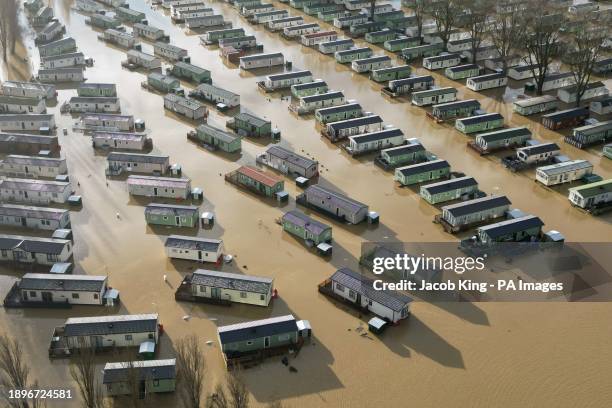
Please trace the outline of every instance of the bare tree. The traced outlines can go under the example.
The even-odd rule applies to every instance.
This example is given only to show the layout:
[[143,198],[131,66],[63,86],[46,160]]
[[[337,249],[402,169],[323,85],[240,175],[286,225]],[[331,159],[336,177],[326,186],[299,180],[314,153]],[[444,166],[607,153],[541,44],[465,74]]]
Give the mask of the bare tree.
[[131,358],[123,364],[126,369],[126,385],[129,392],[128,397],[131,408],[138,408],[142,406],[145,395],[141,395],[141,384],[144,380],[146,383],[146,378],[143,378],[143,369],[136,364],[133,358]]
[[602,54],[604,41],[608,32],[605,28],[599,27],[591,27],[588,22],[581,22],[580,27],[572,32],[569,37],[570,41],[570,50],[562,56],[562,61],[566,63],[573,75],[576,89],[576,107],[580,106],[581,101],[589,83],[594,66]]
[[455,20],[461,11],[457,0],[436,0],[429,2],[427,8],[428,12],[434,20],[440,37],[443,43],[445,48],[449,40]]
[[502,60],[504,72],[507,70],[508,58],[520,45],[521,30],[523,26],[521,25],[523,8],[519,3],[510,3],[496,13],[494,21],[489,32],[489,38],[499,54]]
[[228,408],[229,406],[227,398],[223,386],[219,384],[215,387],[215,391],[207,396],[205,407],[208,408]]
[[558,8],[549,4],[548,0],[533,0],[528,13],[524,13],[521,26],[521,44],[527,54],[523,59],[531,68],[533,78],[536,84],[537,94],[541,95],[543,91],[542,89],[551,63],[559,54],[560,43],[559,39],[560,33],[559,29],[563,23],[563,15]]
[[20,29],[18,21],[18,17],[19,5],[18,0],[0,0],[0,47],[2,50],[2,57],[4,61],[7,61],[9,51],[14,53],[17,40],[20,34]]
[[239,372],[229,373],[226,380],[227,382],[226,386],[228,390],[230,405],[231,408],[248,408],[249,404],[249,394],[245,384]]
[[95,349],[91,347],[80,347],[74,356],[74,363],[70,368],[70,372],[71,376],[76,383],[83,402],[83,408],[100,408],[104,407],[102,389],[99,381],[96,377]]
[[491,12],[492,3],[488,0],[462,0],[458,3],[466,13],[462,20],[461,26],[466,29],[470,36],[471,63],[476,63],[476,50],[481,46],[488,23],[488,19]]
[[417,37],[421,37],[423,29],[423,23],[425,18],[427,7],[427,0],[411,0],[413,1],[406,2],[406,6],[410,8],[414,14],[415,21],[417,30]]
[[181,339],[177,342],[177,386],[180,397],[185,407],[190,408],[199,408],[201,403],[205,373],[205,360],[202,348],[196,336],[191,335]]
[[25,355],[19,343],[15,340],[4,334],[0,336],[0,391],[7,407],[16,408],[36,408],[44,405],[41,399],[30,399],[10,398],[9,390],[20,390],[39,389],[38,384],[35,380],[32,384],[29,381],[29,367],[24,360]]

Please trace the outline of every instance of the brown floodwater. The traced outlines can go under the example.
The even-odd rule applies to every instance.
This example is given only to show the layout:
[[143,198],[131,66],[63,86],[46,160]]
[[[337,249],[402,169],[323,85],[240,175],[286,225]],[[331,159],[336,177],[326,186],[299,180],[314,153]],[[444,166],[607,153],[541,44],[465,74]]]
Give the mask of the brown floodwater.
[[[86,72],[88,82],[116,82],[123,112],[145,120],[156,152],[170,155],[171,163],[180,163],[194,186],[203,187],[205,199],[201,209],[214,211],[218,220],[213,228],[196,232],[200,236],[221,237],[235,261],[223,270],[273,277],[280,296],[268,309],[235,305],[230,308],[175,302],[173,294],[184,275],[198,266],[188,262],[170,262],[164,252],[164,237],[178,230],[147,227],[143,213],[143,200],[130,199],[124,180],[105,179],[105,156],[93,151],[89,138],[76,132],[58,136],[73,180],[84,201],[83,210],[71,212],[75,243],[76,273],[108,274],[111,285],[121,291],[121,313],[158,312],[166,332],[160,348],[160,357],[173,356],[172,342],[190,333],[214,344],[204,347],[207,361],[207,391],[224,378],[224,365],[216,340],[216,326],[289,313],[311,321],[315,338],[291,363],[299,372],[291,373],[276,358],[243,373],[255,407],[280,398],[292,407],[455,406],[491,407],[558,406],[603,406],[612,399],[609,377],[612,372],[611,329],[612,304],[606,303],[414,303],[410,320],[386,332],[383,337],[361,336],[356,329],[366,324],[355,313],[335,304],[317,292],[317,285],[341,266],[356,266],[363,241],[456,241],[431,220],[438,210],[424,202],[413,189],[399,189],[390,175],[372,164],[372,157],[354,159],[319,135],[313,117],[296,117],[287,110],[289,101],[278,94],[262,94],[254,83],[268,72],[249,73],[222,62],[217,48],[200,46],[198,36],[172,24],[167,13],[140,0],[129,0],[133,9],[145,11],[150,24],[163,28],[174,44],[188,49],[193,63],[211,70],[215,84],[240,94],[242,108],[267,118],[282,131],[282,144],[318,160],[322,167],[321,182],[367,204],[382,216],[378,227],[342,225],[313,213],[314,217],[334,226],[334,254],[328,261],[317,256],[282,230],[274,221],[295,204],[294,199],[282,207],[226,184],[222,175],[254,160],[267,146],[245,138],[240,158],[231,158],[206,151],[185,139],[193,124],[163,110],[162,96],[140,88],[145,75],[120,68],[125,52],[97,40],[98,31],[84,24],[85,16],[71,10],[71,1],[55,1],[56,13],[83,52],[96,60]],[[225,2],[208,2],[236,26],[256,35],[267,51],[282,51],[295,68],[307,69],[384,119],[402,129],[407,137],[418,137],[428,150],[450,162],[454,169],[475,177],[484,192],[508,195],[515,207],[542,217],[547,229],[559,230],[571,241],[612,241],[611,215],[593,217],[570,207],[564,190],[547,189],[535,183],[533,171],[515,174],[504,169],[496,156],[481,157],[466,148],[467,139],[448,124],[435,124],[426,118],[424,110],[401,100],[389,100],[380,94],[381,86],[314,50],[250,24]],[[48,361],[47,349],[52,329],[69,316],[102,315],[109,312],[103,308],[76,307],[70,310],[1,310],[0,328],[21,340],[34,376],[45,387],[73,387],[66,360]],[[523,85],[515,82],[504,92],[475,93],[437,73],[433,73],[438,84],[459,87],[459,98],[478,98],[485,110],[503,113],[507,125],[528,126],[539,140],[556,141],[569,157],[589,159],[603,178],[612,177],[612,161],[601,158],[601,147],[582,151],[563,143],[561,134],[545,130],[536,119],[513,115],[510,101]],[[48,110],[55,113],[59,128],[70,128],[75,119],[59,113],[59,105],[77,92],[72,88],[59,90],[59,103]],[[22,272],[3,270],[0,286],[5,291]],[[209,122],[222,127],[229,117],[211,110]],[[286,190],[294,197],[300,191],[286,178]],[[173,396],[165,396],[159,406],[174,406]],[[37,61],[36,51],[26,37],[31,60]],[[9,62],[8,77],[21,79]],[[50,406],[77,406],[75,402]],[[145,51],[153,48],[143,41]]]

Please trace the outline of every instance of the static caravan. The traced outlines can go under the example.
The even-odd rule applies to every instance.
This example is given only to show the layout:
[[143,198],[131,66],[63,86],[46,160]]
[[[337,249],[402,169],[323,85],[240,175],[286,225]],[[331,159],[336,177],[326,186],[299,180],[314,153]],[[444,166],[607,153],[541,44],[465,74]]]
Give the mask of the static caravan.
[[197,8],[190,10],[183,10],[177,11],[175,15],[172,16],[172,20],[175,22],[180,22],[184,23],[186,19],[191,19],[201,17],[205,17],[214,15],[215,11],[214,9],[207,7],[202,4],[199,8]]
[[500,87],[505,87],[508,81],[506,74],[502,72],[503,73],[499,73],[489,74],[473,77],[467,79],[466,86],[470,89],[474,91],[480,91]]
[[363,59],[354,60],[351,64],[351,68],[358,73],[364,73],[369,72],[373,70],[383,68],[387,68],[391,66],[391,57],[384,55],[382,56],[375,56]]
[[272,126],[270,121],[258,117],[247,112],[242,112],[233,117],[232,121],[227,122],[226,126],[231,128],[239,135],[250,137],[267,137],[271,136]]
[[44,57],[41,57],[41,67],[44,69],[51,69],[72,67],[81,66],[85,65],[85,55],[81,52],[62,54]]
[[460,54],[456,53],[446,53],[441,55],[423,58],[422,64],[424,68],[431,70],[435,70],[442,69],[459,65],[462,59]]
[[369,1],[367,0],[345,0],[344,3],[347,10],[356,11],[358,11],[364,8],[370,7],[371,5]]
[[38,46],[39,55],[41,58],[51,56],[75,52],[77,48],[75,40],[71,37],[65,37],[65,38],[42,45]]
[[365,14],[353,14],[335,18],[333,21],[333,25],[337,28],[343,29],[347,29],[354,25],[359,24],[367,23],[369,21],[369,17]]
[[612,72],[612,57],[611,57],[596,61],[593,67],[593,72],[597,73],[598,74],[604,74]]
[[[390,13],[388,12],[396,11],[391,3],[384,3],[380,4],[375,4],[373,14],[371,8],[371,4],[361,7],[361,11],[369,16],[373,15],[372,14],[376,17],[380,15],[381,14]],[[343,2],[346,3],[346,1]]]
[[593,183],[591,183],[581,186],[570,188],[568,198],[570,202],[574,205],[587,210],[595,208],[599,206],[603,206],[612,202],[612,179],[608,179]]
[[99,275],[83,275],[43,273],[26,273],[17,283],[20,303],[45,305],[50,304],[89,305],[102,305],[106,302],[104,296],[108,288],[107,283],[107,276]]
[[432,89],[423,91],[413,92],[411,98],[411,104],[418,106],[426,106],[451,102],[456,101],[456,97],[458,90],[452,87],[444,87],[442,88]]
[[570,5],[568,8],[568,13],[576,15],[589,13],[595,11],[599,10],[599,5],[593,2],[587,1],[589,2],[584,2]]
[[188,50],[169,44],[162,42],[156,42],[153,46],[154,51],[154,55],[168,59],[173,61],[184,60],[188,55]]
[[242,7],[250,5],[256,4],[259,2],[256,0],[233,0],[233,6],[239,10],[241,10]]
[[464,37],[466,38],[450,39],[447,44],[447,50],[453,53],[465,51],[468,51],[472,49],[472,37]]
[[2,114],[0,117],[0,131],[6,132],[7,131],[32,131],[51,130],[56,127],[53,114]]
[[522,115],[526,116],[543,112],[557,109],[559,105],[559,100],[555,96],[549,95],[541,95],[543,96],[534,97],[526,99],[518,100],[513,103],[513,110],[518,113]]
[[104,14],[94,13],[86,20],[86,24],[90,24],[91,26],[106,30],[107,29],[116,29],[121,26],[121,21],[117,20],[119,19]]
[[240,14],[248,18],[253,16],[254,14],[259,13],[271,11],[275,10],[274,5],[266,3],[259,3],[257,4],[243,5],[240,10]]
[[410,77],[411,71],[411,67],[407,65],[402,65],[398,66],[385,68],[373,69],[370,75],[371,79],[377,82],[382,82],[400,79],[406,78]]
[[377,115],[373,115],[369,116],[366,116],[329,123],[328,122],[322,134],[334,142],[341,140],[353,135],[379,131],[383,129],[383,121],[381,117]]
[[440,182],[425,185],[420,187],[420,196],[431,204],[436,204],[459,199],[478,192],[478,184],[474,178],[469,176],[464,176]]
[[427,152],[421,143],[415,139],[409,139],[405,145],[384,149],[380,152],[380,156],[376,159],[375,163],[382,165],[383,168],[390,170],[394,169],[397,167],[422,162],[427,160]]
[[58,229],[66,229],[70,228],[70,214],[68,210],[63,209],[43,207],[12,204],[0,204],[0,224],[13,227],[21,227],[51,231]]
[[165,39],[166,37],[164,30],[147,24],[148,25],[137,23],[133,25],[133,35],[146,39],[150,41],[159,41]]
[[65,31],[65,27],[58,21],[51,21],[39,32],[37,33],[36,38],[36,43],[44,43],[49,42],[54,40],[58,37]]
[[186,13],[195,12],[204,13],[201,15],[209,15],[214,13],[213,9],[207,6],[203,2],[199,1],[188,4],[182,5],[174,5],[170,7],[170,13],[171,17],[174,22],[182,22],[183,19]]
[[606,97],[600,98],[591,102],[589,107],[590,111],[600,115],[606,115],[612,113],[612,96],[608,96]]
[[391,4],[381,4],[381,6],[386,6],[389,10],[382,12],[375,12],[372,18],[372,20],[376,22],[380,21],[384,21],[384,22],[397,20],[406,17],[403,11],[399,10],[393,10]]
[[291,87],[291,92],[294,97],[297,98],[328,92],[329,88],[326,82],[322,80],[316,80],[311,82],[293,85]]
[[315,1],[313,4],[305,5],[303,11],[307,14],[313,16],[318,16],[318,13],[322,12],[335,11],[343,11],[346,9],[340,4],[336,4],[332,2],[327,2]]
[[397,18],[385,21],[385,26],[390,29],[400,32],[402,34],[408,34],[408,30],[414,27],[416,19],[414,15],[407,16],[405,15]]
[[127,180],[128,191],[131,195],[151,197],[157,197],[183,199],[188,198],[191,192],[191,183],[189,179],[185,178],[180,178],[158,177],[150,176],[130,175]]
[[308,244],[318,245],[322,243],[331,243],[332,237],[332,229],[331,227],[312,218],[298,210],[291,210],[283,215],[281,222],[284,231],[296,236],[303,240]]
[[240,105],[240,95],[213,85],[204,83],[199,85],[196,89],[189,93],[190,96],[196,98],[217,104],[221,103],[225,105],[229,108],[233,108]]
[[508,77],[514,80],[518,81],[530,79],[534,77],[534,70],[537,72],[536,64],[522,65],[513,66],[508,69]]
[[333,297],[338,297],[351,304],[355,305],[360,309],[365,309],[380,317],[386,321],[396,324],[401,320],[409,317],[410,313],[409,307],[412,299],[398,291],[382,290],[374,290],[374,282],[360,273],[355,272],[348,268],[341,268],[335,272],[332,276],[321,285],[325,288],[327,292],[333,294]]
[[460,65],[452,67],[446,68],[445,72],[445,76],[453,80],[459,80],[467,78],[479,76],[482,68],[476,64],[466,64],[464,65]]
[[461,117],[467,117],[473,115],[476,111],[480,109],[480,103],[474,99],[469,99],[467,100],[463,100],[452,102],[434,105],[431,114],[432,117],[437,120],[446,120]]
[[[6,133],[0,132],[0,152],[4,153],[13,154],[38,155],[41,150],[45,150],[56,154],[60,149],[57,136],[48,136],[13,133]],[[0,117],[0,127],[3,125]]]
[[70,183],[57,181],[9,178],[5,178],[0,184],[0,196],[3,201],[7,201],[21,203],[48,205],[52,203],[62,204],[66,203],[73,190]]
[[438,159],[396,168],[395,170],[394,179],[403,186],[411,185],[447,177],[450,175],[450,164],[445,160]]
[[380,44],[385,42],[396,38],[397,34],[395,31],[390,30],[386,28],[380,31],[369,32],[365,34],[365,40],[372,44]]
[[511,202],[506,196],[492,196],[494,195],[453,204],[442,207],[442,214],[438,219],[449,232],[457,232],[472,225],[484,223],[497,218],[503,217],[509,209]]
[[120,31],[113,29],[106,29],[103,33],[99,38],[109,43],[117,45],[129,49],[134,47],[136,42],[135,37],[131,34]]
[[84,75],[84,71],[82,67],[75,67],[71,68],[40,69],[37,74],[37,79],[42,82],[56,83],[67,82],[80,82],[85,80]]
[[325,22],[333,25],[335,20],[338,19],[345,17],[350,16],[350,13],[343,9],[337,9],[339,10],[335,10],[319,11],[317,14],[317,18]]
[[240,187],[243,187],[256,193],[268,197],[273,197],[278,193],[283,191],[284,187],[284,182],[283,180],[268,172],[263,171],[253,166],[242,166],[234,171],[226,174],[225,179]]
[[426,90],[430,88],[434,85],[434,80],[432,76],[428,75],[418,76],[412,77],[389,81],[388,90],[387,88],[383,88],[382,92],[394,96],[404,95],[411,92],[415,90]]
[[477,147],[480,152],[485,153],[497,150],[506,149],[518,146],[523,146],[526,142],[532,138],[532,134],[527,127],[519,127],[517,128],[509,128],[481,134],[476,136],[474,141],[475,147]]
[[357,224],[366,220],[368,213],[368,206],[344,195],[317,185],[310,185],[301,195],[297,197],[296,201],[300,204],[308,206],[321,212],[343,220],[351,224]]
[[246,304],[260,306],[268,306],[271,299],[273,290],[273,279],[269,278],[217,271],[198,269],[184,279],[181,285],[186,285],[190,293],[195,301],[229,302]]
[[582,125],[589,116],[590,114],[589,110],[585,108],[572,108],[566,110],[550,113],[542,116],[542,124],[547,128],[553,130],[557,130],[569,127]]
[[240,68],[246,70],[261,68],[268,68],[281,65],[285,63],[283,54],[279,52],[275,53],[266,53],[240,57]]
[[299,105],[297,107],[297,114],[307,114],[313,112],[318,109],[345,104],[345,97],[342,91],[331,91],[326,93],[302,97],[299,101]]
[[194,135],[195,139],[214,149],[219,149],[228,153],[234,153],[241,150],[241,137],[206,124],[202,124],[197,127]]
[[65,321],[64,326],[55,327],[49,350],[49,356],[69,356],[72,350],[93,347],[97,348],[132,347],[137,347],[144,342],[151,341],[157,344],[159,336],[158,314],[152,314],[118,315],[70,318]]
[[536,180],[544,185],[549,186],[570,182],[582,179],[585,176],[592,174],[593,170],[593,166],[588,160],[573,160],[554,164],[536,168]]
[[365,22],[367,23],[354,24],[349,27],[349,35],[355,37],[361,36],[371,32],[379,31],[385,28],[386,24],[383,22]]
[[151,70],[157,69],[161,69],[161,60],[153,55],[141,52],[137,50],[132,49],[127,52],[127,62],[146,69]]
[[147,75],[147,79],[146,86],[153,89],[163,93],[168,93],[177,91],[180,87],[180,83],[179,79],[173,77],[168,75],[164,75],[158,72],[152,72]]
[[267,91],[272,91],[282,89],[289,88],[294,85],[299,84],[309,83],[313,81],[312,73],[308,70],[303,70],[301,71],[296,71],[279,74],[271,75],[267,76],[263,84],[263,88]]
[[553,157],[559,154],[560,150],[559,146],[555,143],[549,142],[551,143],[541,143],[534,145],[527,146],[516,149],[516,157],[521,161],[525,163],[530,164],[549,161]]
[[114,8],[123,6],[128,3],[125,1],[127,0],[100,0],[100,2],[106,5]]
[[561,88],[570,86],[575,84],[575,80],[573,74],[570,72],[563,72],[559,73],[552,73],[547,75],[544,80],[542,91],[545,92]]
[[461,54],[465,56],[469,60],[467,61],[476,62],[500,57],[498,49],[492,45],[487,46],[482,46],[478,48],[474,51],[470,49],[462,51]]
[[9,113],[28,113],[41,114],[46,113],[46,107],[45,100],[37,97],[30,97],[8,96],[0,95],[0,114]]
[[435,43],[433,44],[427,44],[410,47],[405,48],[401,50],[401,57],[407,61],[411,61],[419,58],[435,56],[444,51],[444,43]]
[[589,125],[574,128],[571,136],[566,136],[565,141],[579,148],[584,148],[595,144],[604,143],[612,138],[612,119],[611,121],[599,122]]
[[405,143],[405,138],[404,133],[399,129],[394,128],[390,129],[384,129],[379,131],[368,133],[351,136],[348,139],[348,144],[344,146],[348,153],[354,156],[371,152],[379,151],[386,148],[399,146]]
[[496,129],[500,128],[504,126],[504,117],[498,113],[489,113],[486,114],[457,119],[455,123],[455,128],[464,134],[468,134]]
[[[174,392],[176,385],[176,359],[166,359],[162,360],[154,360],[106,363],[102,371],[102,384],[104,385],[106,395],[110,397],[122,396],[135,394],[137,392],[144,397],[150,394]],[[138,391],[134,390],[133,384],[134,380],[135,375],[139,385]]]
[[315,113],[315,118],[319,123],[324,124],[363,116],[364,112],[360,104],[356,103],[348,103],[348,104],[327,108],[322,109],[318,109]]
[[57,95],[56,89],[54,85],[44,84],[32,82],[8,81],[4,81],[1,85],[1,91],[2,95],[7,96],[25,97],[47,99],[54,99]]
[[218,43],[223,39],[227,39],[245,36],[245,32],[243,28],[229,28],[231,29],[213,30],[209,31],[200,37],[201,42],[207,45]]
[[287,38],[294,38],[299,37],[305,34],[309,34],[317,32],[320,30],[320,25],[317,23],[307,23],[283,28],[283,36]]
[[282,30],[288,27],[292,27],[304,24],[304,18],[300,16],[288,16],[290,17],[278,18],[271,20],[266,23],[266,27],[271,31],[275,31]]
[[96,113],[119,113],[121,110],[119,98],[113,97],[83,97],[77,96],[71,98],[68,103],[70,113],[83,113],[87,112]]
[[30,265],[40,265],[51,266],[59,262],[66,263],[71,261],[73,253],[73,246],[70,240],[13,235],[8,235],[2,234],[0,237],[0,262],[11,262]]
[[[604,97],[609,95],[609,91],[603,82],[598,81],[596,82],[592,82],[587,84],[583,92],[584,92],[581,98],[581,101],[592,99],[598,97]],[[565,103],[575,103],[577,99],[577,87],[574,85],[570,86],[559,89],[557,95],[560,100]]]
[[286,10],[281,10],[275,9],[275,10],[260,12],[256,13],[251,16],[251,21],[255,24],[261,24],[269,22],[275,19],[288,18],[290,13]]
[[151,203],[146,206],[144,213],[147,224],[167,226],[186,227],[190,228],[197,227],[199,222],[199,211],[198,207],[194,206],[179,205],[165,204]]
[[114,83],[88,83],[81,83],[77,89],[77,95],[81,97],[117,97],[116,86]]
[[273,145],[267,149],[265,153],[258,157],[258,161],[284,174],[295,176],[299,176],[307,178],[312,178],[318,174],[318,162],[296,153],[292,151],[277,145]]
[[130,173],[136,173],[162,175],[168,171],[170,166],[169,160],[169,156],[165,155],[157,155],[136,153],[110,152],[107,157],[108,168],[107,169],[108,174],[115,175],[119,175],[125,172]]
[[81,116],[81,123],[86,130],[104,130],[100,128],[108,128],[115,129],[118,131],[132,131],[134,128],[134,120],[133,116],[129,115],[99,114],[85,114]]
[[116,132],[106,132],[98,131],[93,133],[92,138],[92,143],[95,148],[101,148],[121,150],[143,150],[150,140],[143,134]]
[[257,46],[256,37],[253,35],[249,35],[247,36],[243,36],[228,38],[219,39],[219,47],[221,48],[228,47],[232,47],[236,49],[248,49],[253,48]]
[[398,52],[405,48],[413,47],[421,45],[422,38],[418,37],[401,37],[399,38],[391,39],[384,42],[383,47],[388,51],[394,52]]
[[319,43],[318,47],[320,52],[324,54],[330,54],[334,53],[338,51],[344,51],[349,49],[354,46],[354,40],[346,38],[341,38],[343,39],[339,39],[331,41]]
[[195,65],[183,61],[175,62],[170,71],[170,73],[178,78],[184,79],[192,82],[199,83],[212,83],[211,75],[210,71]]
[[146,18],[145,13],[126,7],[118,7],[115,9],[115,13],[118,18],[124,22],[129,23],[139,23]]
[[66,164],[66,159],[60,158],[43,157],[19,155],[9,155],[0,161],[0,174],[10,177],[39,178],[54,178],[59,175],[67,174],[68,170]]
[[194,17],[186,17],[184,20],[185,26],[190,29],[194,29],[201,28],[222,26],[228,23],[224,20],[224,16],[220,14],[213,15]]
[[523,217],[515,218],[480,227],[477,230],[478,242],[486,244],[496,242],[518,242],[536,239],[541,235],[541,227],[545,224],[537,217],[532,215],[528,215]]
[[338,37],[337,33],[332,30],[330,31],[320,31],[315,33],[305,34],[301,36],[301,44],[305,46],[317,46],[320,44],[325,43],[336,40]]
[[336,61],[343,64],[351,62],[357,60],[372,57],[373,53],[372,49],[368,47],[360,47],[341,51],[336,51],[334,54]]
[[189,99],[176,94],[166,94],[164,97],[164,108],[193,120],[198,120],[205,119],[208,114],[208,109],[199,102],[193,99]]

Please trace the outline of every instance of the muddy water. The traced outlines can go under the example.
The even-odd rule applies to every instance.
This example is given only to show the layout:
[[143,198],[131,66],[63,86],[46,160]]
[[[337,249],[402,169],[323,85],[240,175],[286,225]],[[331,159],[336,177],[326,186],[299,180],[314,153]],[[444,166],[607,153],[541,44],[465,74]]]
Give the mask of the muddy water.
[[[288,101],[277,94],[265,95],[256,90],[256,76],[223,63],[215,47],[203,48],[197,37],[172,24],[163,10],[132,0],[131,7],[146,12],[150,24],[163,28],[176,45],[189,49],[193,63],[212,70],[214,83],[241,95],[242,108],[269,119],[282,131],[283,144],[317,159],[322,165],[322,182],[366,203],[381,214],[382,224],[375,229],[334,224],[334,255],[328,263],[310,252],[297,240],[281,232],[274,220],[294,206],[293,200],[283,208],[226,184],[222,175],[244,163],[251,163],[266,146],[244,139],[241,157],[230,159],[204,150],[187,141],[185,135],[195,125],[164,111],[161,96],[141,89],[144,74],[120,69],[125,52],[96,40],[99,33],[84,24],[85,17],[70,10],[69,2],[56,2],[56,12],[84,53],[95,58],[95,66],[86,70],[88,81],[116,82],[123,111],[145,120],[157,152],[170,155],[172,163],[179,162],[194,185],[204,188],[203,209],[215,211],[218,221],[212,230],[200,230],[197,235],[223,238],[227,251],[236,256],[235,264],[223,266],[224,270],[274,277],[280,296],[269,309],[237,306],[226,308],[174,302],[173,293],[183,276],[195,267],[189,262],[170,262],[163,252],[164,237],[177,230],[147,227],[143,214],[143,201],[130,198],[124,181],[104,179],[105,156],[93,153],[88,137],[75,133],[59,137],[79,194],[84,195],[84,209],[72,213],[77,273],[109,274],[110,284],[121,291],[123,313],[158,312],[167,334],[161,347],[161,357],[172,356],[172,342],[191,332],[214,344],[206,347],[209,389],[225,375],[215,336],[217,325],[290,313],[312,321],[316,339],[292,363],[299,371],[291,374],[276,359],[244,373],[253,401],[260,404],[283,398],[289,406],[416,406],[601,406],[612,397],[606,378],[612,370],[612,353],[607,345],[612,334],[609,323],[612,307],[608,304],[414,304],[412,318],[381,338],[361,337],[355,329],[365,324],[362,319],[318,294],[315,287],[338,267],[355,265],[362,241],[455,241],[431,221],[438,210],[426,204],[413,190],[396,188],[391,176],[373,165],[370,158],[355,160],[320,137],[311,117],[298,118],[287,111]],[[307,69],[387,121],[403,129],[408,137],[419,137],[428,150],[449,161],[454,169],[476,177],[484,191],[507,194],[515,206],[543,218],[547,229],[559,229],[572,241],[610,241],[610,216],[595,218],[571,209],[564,194],[536,185],[532,172],[511,175],[492,157],[481,158],[465,148],[466,138],[447,125],[436,125],[426,119],[422,109],[381,97],[380,86],[323,55],[258,27],[252,27],[225,3],[211,2],[212,7],[225,15],[226,19],[256,35],[267,51],[282,51],[295,67]],[[66,361],[49,361],[46,355],[51,330],[68,316],[103,315],[107,310],[77,307],[69,311],[0,311],[0,326],[21,339],[36,377],[47,387],[60,387],[70,383]],[[502,112],[508,124],[529,126],[539,140],[557,141],[568,156],[591,160],[597,173],[609,179],[612,173],[612,163],[600,158],[598,150],[580,151],[563,143],[559,134],[548,132],[531,119],[513,115],[508,97],[514,92],[476,94],[460,86],[459,98],[479,98],[485,110]],[[5,271],[0,279],[3,290],[22,272]],[[74,118],[60,115],[55,107],[57,126],[69,128]],[[209,121],[221,127],[229,117],[212,112]],[[76,93],[74,89],[61,89],[60,103]],[[293,198],[298,191],[287,178],[286,187]],[[439,84],[457,86],[439,75],[435,75]],[[160,406],[172,406],[166,396]]]

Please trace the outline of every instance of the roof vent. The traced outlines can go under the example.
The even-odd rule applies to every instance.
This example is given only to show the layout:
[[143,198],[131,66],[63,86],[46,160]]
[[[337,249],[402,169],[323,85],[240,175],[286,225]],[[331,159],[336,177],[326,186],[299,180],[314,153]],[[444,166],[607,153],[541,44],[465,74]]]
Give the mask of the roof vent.
[[113,328],[113,323],[109,323],[108,326],[108,328]]

